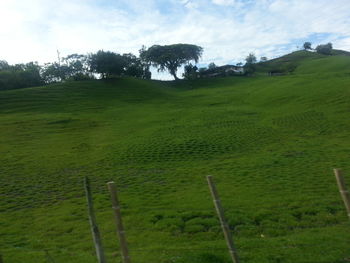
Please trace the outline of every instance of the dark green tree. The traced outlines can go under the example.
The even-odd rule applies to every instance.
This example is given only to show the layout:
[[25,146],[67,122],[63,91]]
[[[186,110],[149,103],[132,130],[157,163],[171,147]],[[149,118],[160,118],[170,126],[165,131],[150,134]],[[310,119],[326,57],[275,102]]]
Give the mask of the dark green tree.
[[51,63],[46,63],[42,68],[41,73],[46,83],[50,83],[63,81],[68,80],[82,80],[94,78],[89,71],[88,61],[88,57],[86,55],[76,54],[71,54],[66,57],[62,58],[60,63],[55,62]]
[[37,62],[31,62],[26,64],[22,64],[10,65],[4,61],[0,61],[0,89],[13,89],[30,87],[37,86],[44,84],[44,82],[40,74],[41,68]]
[[68,76],[65,77],[73,77],[76,75],[88,75],[89,73],[88,57],[86,55],[80,54],[71,54],[66,57],[62,58],[62,66],[67,66],[68,68]]
[[184,71],[183,76],[185,79],[190,80],[198,78],[199,73],[198,71],[198,67],[194,65],[192,65],[191,63],[189,64],[184,67]]
[[306,42],[303,44],[303,48],[306,50],[311,50],[312,49],[311,45],[312,47],[312,43],[310,42]]
[[4,70],[8,70],[10,67],[7,61],[3,60],[0,60],[0,71]]
[[257,59],[255,55],[253,54],[255,53],[251,53],[246,57],[245,61],[246,59],[246,64],[253,64],[257,62]]
[[215,63],[214,62],[211,62],[210,64],[209,62],[208,69],[213,69],[217,67]]
[[244,66],[244,71],[246,75],[250,75],[254,73],[256,69],[255,64],[257,61],[257,60],[256,56],[252,53],[251,53],[245,58],[246,62]]
[[318,45],[316,48],[316,52],[320,54],[329,55],[331,55],[333,47],[332,43],[326,43],[328,44]]
[[165,46],[158,45],[154,45],[147,49],[143,47],[140,51],[140,56],[142,60],[158,68],[158,71],[163,71],[168,70],[171,75],[177,80],[178,78],[176,74],[179,67],[192,61],[197,63],[203,52],[203,48],[199,46],[195,45],[187,44],[175,44],[171,45],[163,45]]
[[41,74],[46,84],[47,83],[51,83],[65,81],[71,74],[71,70],[67,65],[63,64],[62,65],[56,62],[52,62],[54,63],[47,63],[42,67]]
[[125,73],[125,75],[140,78],[146,79],[150,79],[151,77],[150,66],[149,64],[144,62],[138,57],[130,53],[126,54],[122,54],[126,62]]
[[107,78],[113,76],[119,76],[123,74],[127,65],[127,62],[125,58],[121,55],[113,52],[101,50],[94,54],[90,54],[88,60],[90,71],[94,73],[98,73],[101,74],[102,78]]

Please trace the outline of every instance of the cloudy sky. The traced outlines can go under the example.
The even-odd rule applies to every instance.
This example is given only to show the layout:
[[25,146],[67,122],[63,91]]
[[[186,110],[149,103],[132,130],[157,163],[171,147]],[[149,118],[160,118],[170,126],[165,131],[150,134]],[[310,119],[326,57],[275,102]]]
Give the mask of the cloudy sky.
[[[13,63],[36,61],[41,63],[57,60],[56,49],[64,56],[73,53],[83,53],[94,52],[101,49],[122,53],[130,52],[136,54],[143,44],[148,47],[154,44],[188,43],[200,45],[205,49],[200,65],[214,62],[218,65],[243,61],[247,53],[254,52],[257,57],[265,56],[272,58],[297,49],[306,41],[310,41],[315,45],[332,41],[334,48],[350,50],[350,0],[191,0],[61,0],[57,1],[45,0],[0,0],[0,59]],[[157,78],[167,78],[164,74]]]

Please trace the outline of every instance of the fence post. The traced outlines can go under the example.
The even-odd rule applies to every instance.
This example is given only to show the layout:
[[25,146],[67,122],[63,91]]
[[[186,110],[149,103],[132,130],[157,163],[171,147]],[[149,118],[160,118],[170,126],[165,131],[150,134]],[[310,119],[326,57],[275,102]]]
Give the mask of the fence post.
[[99,263],[105,263],[107,262],[104,254],[103,246],[102,245],[102,241],[96,219],[94,211],[92,196],[91,191],[89,178],[87,177],[84,178],[84,183],[85,189],[88,208],[88,210],[90,225],[94,243],[97,257]]
[[120,206],[117,193],[117,189],[115,183],[113,182],[108,182],[107,184],[110,192],[113,211],[114,209],[116,228],[117,226],[117,232],[120,243],[120,247],[122,255],[123,261],[123,263],[131,263],[131,260],[129,254],[127,242],[126,238],[123,224],[120,210]]
[[342,174],[342,170],[338,169],[334,169],[334,173],[336,178],[339,190],[345,205],[346,210],[349,217],[350,219],[350,194],[346,187],[345,181],[343,176]]
[[3,259],[1,253],[0,256],[0,263],[3,263]]
[[228,248],[233,263],[240,263],[239,259],[236,248],[235,248],[231,233],[229,227],[225,218],[223,210],[216,187],[212,178],[213,177],[209,175],[207,178],[208,183],[213,200],[215,207],[217,213],[220,220],[221,225]]

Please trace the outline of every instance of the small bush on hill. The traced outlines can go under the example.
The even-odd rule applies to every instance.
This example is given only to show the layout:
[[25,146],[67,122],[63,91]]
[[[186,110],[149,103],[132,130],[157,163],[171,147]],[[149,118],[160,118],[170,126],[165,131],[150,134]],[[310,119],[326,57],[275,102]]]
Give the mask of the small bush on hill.
[[316,48],[317,53],[327,55],[331,55],[333,46],[332,47],[332,43],[327,43],[329,44],[320,45],[319,44]]
[[304,49],[307,50],[311,50],[312,49],[311,45],[312,46],[311,42],[305,42],[303,45]]

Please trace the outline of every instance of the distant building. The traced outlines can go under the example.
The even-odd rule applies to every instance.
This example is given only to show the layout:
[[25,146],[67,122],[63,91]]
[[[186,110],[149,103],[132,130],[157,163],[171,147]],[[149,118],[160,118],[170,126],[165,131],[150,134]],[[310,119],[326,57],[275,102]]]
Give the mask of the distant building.
[[228,65],[223,65],[225,66],[220,66],[202,71],[200,74],[201,77],[220,77],[227,76],[240,75],[244,74],[244,69],[242,66]]
[[244,72],[244,68],[241,66],[230,65],[226,65],[221,67],[225,67],[225,72],[228,73],[232,72],[240,74],[243,74]]

